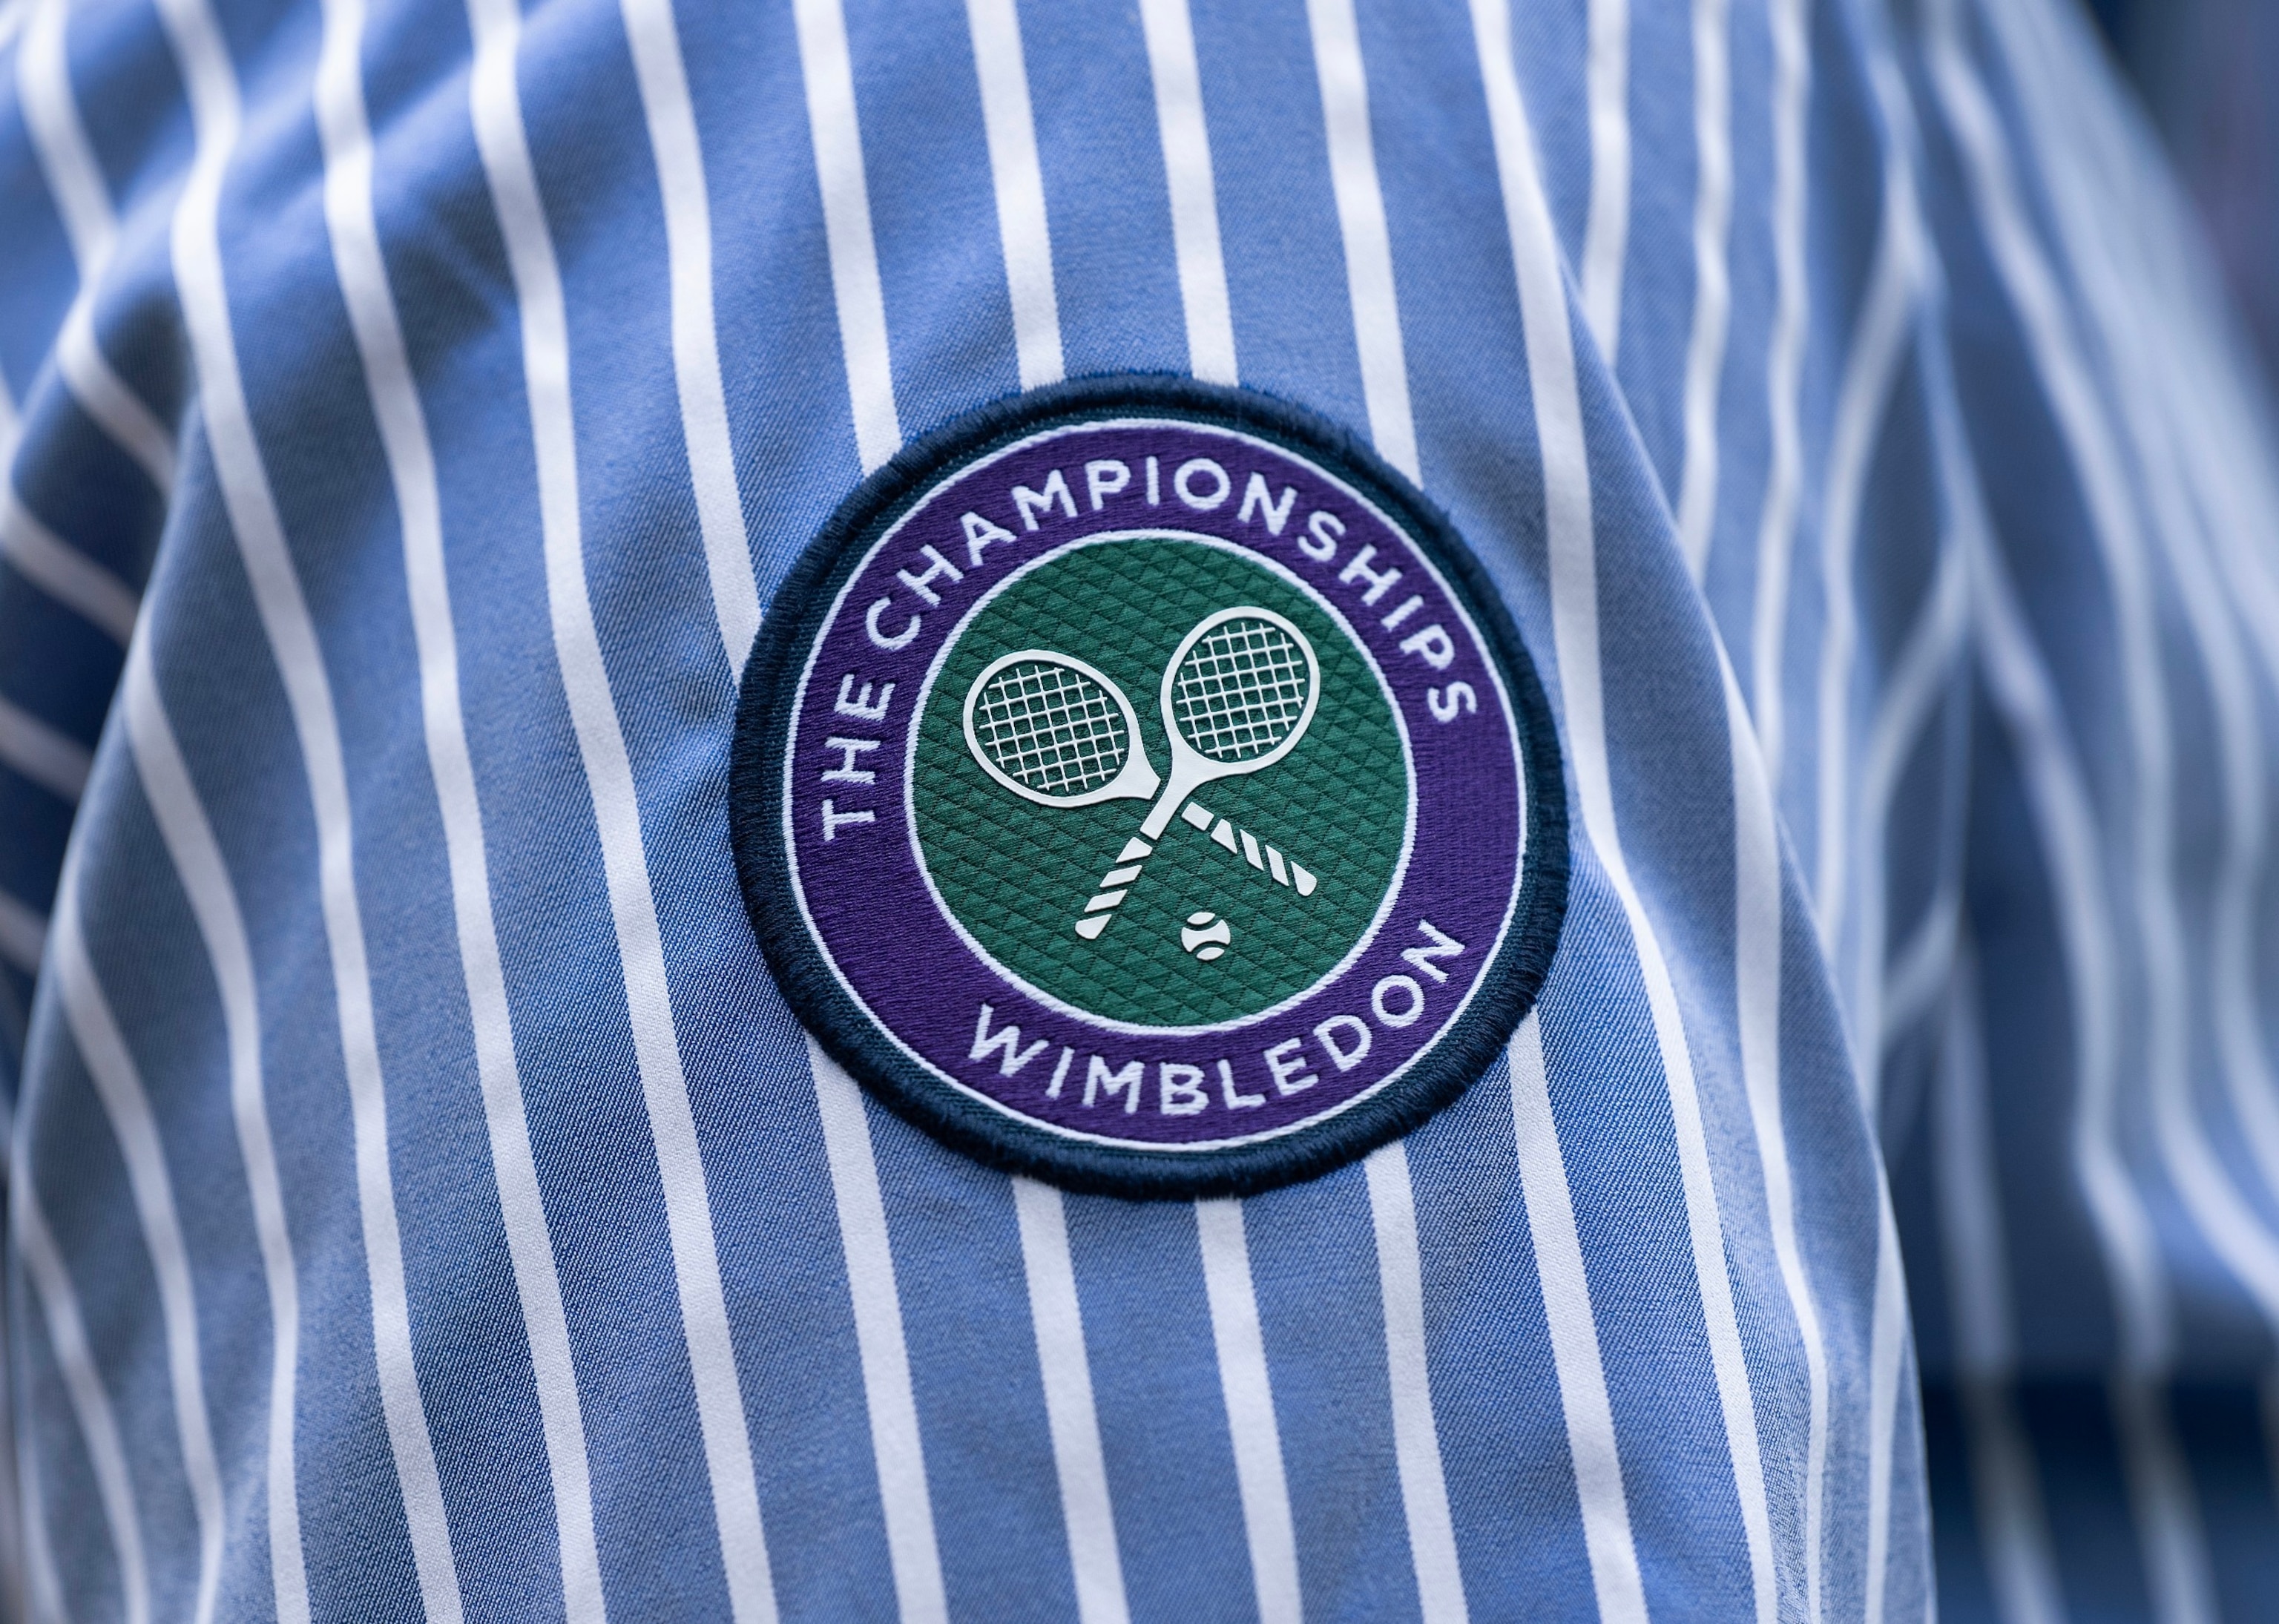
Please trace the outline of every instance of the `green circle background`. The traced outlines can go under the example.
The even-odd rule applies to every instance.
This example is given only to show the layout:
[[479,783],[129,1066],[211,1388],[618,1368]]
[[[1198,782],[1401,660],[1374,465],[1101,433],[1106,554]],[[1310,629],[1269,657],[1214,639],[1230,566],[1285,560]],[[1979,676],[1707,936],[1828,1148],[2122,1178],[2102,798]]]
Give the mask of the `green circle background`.
[[[1028,572],[968,620],[945,659],[919,722],[911,798],[921,853],[939,895],[986,952],[1029,984],[1093,1015],[1143,1026],[1200,1026],[1244,1018],[1301,992],[1333,968],[1367,929],[1394,877],[1403,843],[1408,783],[1400,731],[1374,670],[1347,634],[1306,593],[1262,566],[1220,547],[1166,536],[1145,536],[1081,546]],[[1244,603],[1276,609],[1304,631],[1321,661],[1321,697],[1308,733],[1286,758],[1254,774],[1207,784],[1191,799],[1278,849],[1320,877],[1316,893],[1302,899],[1176,817],[1101,938],[1087,943],[1072,925],[1152,803],[1131,799],[1073,808],[1039,805],[1002,788],[974,761],[963,734],[963,701],[976,676],[999,655],[1030,647],[1071,653],[1110,677],[1131,700],[1149,759],[1160,774],[1170,766],[1159,698],[1163,673],[1182,637],[1209,613]],[[1191,958],[1178,939],[1187,915],[1205,908],[1225,918],[1233,931],[1229,952],[1210,964]]]

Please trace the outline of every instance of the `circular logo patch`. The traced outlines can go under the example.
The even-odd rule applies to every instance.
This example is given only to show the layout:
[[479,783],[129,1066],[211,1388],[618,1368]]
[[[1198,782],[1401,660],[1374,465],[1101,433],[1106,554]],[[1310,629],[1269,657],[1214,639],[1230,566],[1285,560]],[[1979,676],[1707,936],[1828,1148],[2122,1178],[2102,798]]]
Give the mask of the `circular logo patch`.
[[1482,1072],[1532,1000],[1555,942],[1566,896],[1565,811],[1555,739],[1534,670],[1507,617],[1445,521],[1401,479],[1331,426],[1262,395],[1173,379],[1120,378],[1055,387],[983,410],[908,448],[843,504],[781,591],[743,678],[733,775],[734,847],[754,926],[795,1012],[837,1059],[906,1116],[983,1159],[1073,1187],[1140,1196],[1248,1191],[1324,1171],[1414,1127]]

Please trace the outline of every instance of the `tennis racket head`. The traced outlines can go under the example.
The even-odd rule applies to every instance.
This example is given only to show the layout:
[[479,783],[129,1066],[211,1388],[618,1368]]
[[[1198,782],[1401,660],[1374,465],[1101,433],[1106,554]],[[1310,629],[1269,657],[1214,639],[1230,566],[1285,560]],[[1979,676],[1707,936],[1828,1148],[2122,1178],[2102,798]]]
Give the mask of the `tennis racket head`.
[[1026,799],[1047,806],[1078,807],[1116,799],[1151,797],[1161,782],[1147,758],[1132,705],[1113,680],[1078,658],[1055,651],[1027,648],[1001,656],[979,672],[969,690],[963,712],[965,738],[975,759],[996,783]]
[[1320,681],[1318,658],[1305,634],[1284,616],[1258,606],[1238,606],[1216,612],[1198,624],[1180,643],[1165,673],[1162,694],[1163,715],[1170,737],[1203,764],[1202,778],[1218,778],[1251,773],[1283,759],[1302,739],[1317,708]]

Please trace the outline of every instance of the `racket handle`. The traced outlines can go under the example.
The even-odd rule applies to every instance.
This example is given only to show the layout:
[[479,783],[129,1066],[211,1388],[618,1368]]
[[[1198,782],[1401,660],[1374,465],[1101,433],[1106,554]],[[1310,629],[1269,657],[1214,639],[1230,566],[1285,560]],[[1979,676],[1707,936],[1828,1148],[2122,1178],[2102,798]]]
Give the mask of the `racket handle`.
[[[1310,897],[1318,887],[1318,877],[1246,830],[1239,830],[1225,818],[1216,818],[1191,801],[1181,816],[1197,830],[1208,831],[1210,840],[1241,858],[1264,879],[1295,890],[1301,897]],[[1103,933],[1112,915],[1140,876],[1154,848],[1142,839],[1134,837],[1118,855],[1117,865],[1104,875],[1074,928],[1086,940],[1096,940]]]
[[1144,840],[1134,836],[1119,854],[1116,866],[1104,875],[1074,929],[1086,940],[1096,940],[1106,928],[1111,915],[1141,873],[1145,860],[1155,849]]
[[1224,818],[1213,819],[1209,814],[1189,803],[1187,821],[1200,830],[1208,829],[1210,840],[1243,859],[1253,869],[1273,882],[1293,889],[1302,897],[1309,897],[1318,886],[1318,877],[1246,829],[1238,829]]

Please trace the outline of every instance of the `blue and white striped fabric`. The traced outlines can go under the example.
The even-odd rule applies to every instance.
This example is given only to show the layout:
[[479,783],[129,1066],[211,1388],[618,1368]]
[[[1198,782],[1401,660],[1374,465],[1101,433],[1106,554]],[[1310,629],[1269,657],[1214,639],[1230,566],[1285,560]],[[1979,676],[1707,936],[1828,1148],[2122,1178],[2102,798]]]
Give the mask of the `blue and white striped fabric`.
[[[12,1091],[4,1571],[36,1620],[1909,1620],[1926,1618],[2246,1620],[2279,1607],[2279,1516],[2258,1407],[2279,1329],[2279,1140],[2271,809],[2279,795],[2279,463],[2171,188],[2062,0],[15,0],[1,57],[0,941]],[[1458,1104],[1359,1167],[1243,1202],[1124,1204],[989,1173],[879,1109],[796,1028],[760,960],[730,860],[725,785],[735,677],[778,582],[831,509],[907,438],[1025,386],[1133,370],[1257,386],[1350,425],[1450,514],[1504,595],[1546,678],[1569,766],[1576,864],[1566,933],[1538,1011]]]

